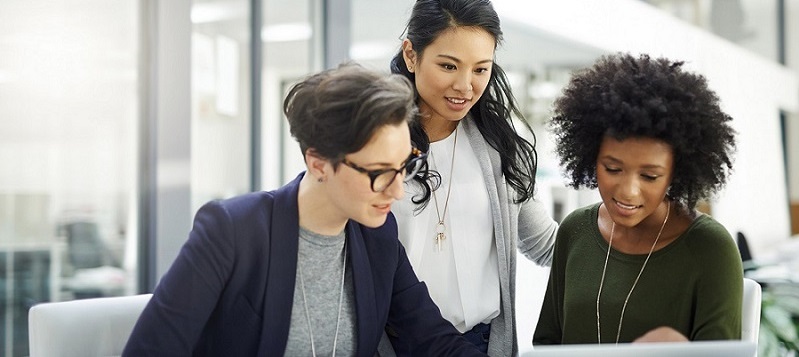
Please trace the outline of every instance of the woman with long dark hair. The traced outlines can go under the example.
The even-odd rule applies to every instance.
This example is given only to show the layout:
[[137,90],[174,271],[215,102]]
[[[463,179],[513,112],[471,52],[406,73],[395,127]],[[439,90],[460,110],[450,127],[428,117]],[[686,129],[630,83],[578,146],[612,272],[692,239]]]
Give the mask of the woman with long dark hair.
[[[557,225],[540,203],[533,200],[537,160],[534,143],[523,138],[514,127],[514,117],[522,118],[504,72],[494,60],[496,48],[502,40],[499,17],[488,0],[421,0],[415,2],[400,51],[391,62],[391,71],[405,76],[414,83],[421,120],[411,127],[411,137],[416,146],[429,153],[427,167],[406,187],[407,197],[395,205],[400,239],[405,246],[417,275],[428,285],[432,297],[448,320],[471,341],[492,356],[511,356],[517,354],[514,300],[516,259],[518,250],[540,265],[549,265]],[[388,329],[388,334],[398,355],[413,354],[402,341],[403,337]],[[519,124],[532,134],[529,125],[522,119]]]

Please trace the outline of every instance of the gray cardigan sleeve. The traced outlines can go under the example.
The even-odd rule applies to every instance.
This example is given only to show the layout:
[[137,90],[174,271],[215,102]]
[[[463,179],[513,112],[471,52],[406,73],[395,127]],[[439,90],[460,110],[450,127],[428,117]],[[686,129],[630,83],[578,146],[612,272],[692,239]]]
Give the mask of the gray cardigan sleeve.
[[549,214],[542,203],[533,199],[521,203],[519,211],[518,222],[519,238],[518,249],[525,257],[539,265],[544,266],[551,266],[553,251],[558,225]]

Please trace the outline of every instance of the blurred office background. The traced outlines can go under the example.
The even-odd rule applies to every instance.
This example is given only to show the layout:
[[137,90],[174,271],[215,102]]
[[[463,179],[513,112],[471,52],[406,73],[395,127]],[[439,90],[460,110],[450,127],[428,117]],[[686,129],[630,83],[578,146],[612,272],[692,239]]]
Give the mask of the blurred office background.
[[[195,209],[208,200],[279,187],[302,169],[302,158],[284,123],[281,104],[285,89],[297,79],[350,58],[383,71],[398,48],[413,0],[116,0],[2,0],[0,8],[0,290],[0,356],[27,356],[27,310],[39,302],[134,294],[151,291],[186,239]],[[575,208],[598,200],[596,192],[577,192],[564,186],[546,127],[550,105],[574,69],[590,65],[599,55],[617,51],[642,52],[686,60],[688,68],[705,74],[740,132],[736,169],[726,190],[702,206],[732,232],[746,236],[750,255],[768,265],[757,273],[770,279],[797,280],[799,214],[799,0],[562,0],[556,1],[494,0],[506,38],[496,57],[508,73],[525,114],[537,133],[540,172],[537,199],[545,201],[557,220]],[[528,350],[548,272],[522,260],[518,271],[520,349]]]

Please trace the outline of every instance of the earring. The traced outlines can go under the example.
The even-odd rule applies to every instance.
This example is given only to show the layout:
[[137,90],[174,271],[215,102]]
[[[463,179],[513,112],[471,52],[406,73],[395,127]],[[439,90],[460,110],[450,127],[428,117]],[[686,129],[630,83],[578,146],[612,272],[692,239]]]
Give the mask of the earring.
[[410,66],[409,65],[408,70],[410,73],[414,73],[414,66]]
[[317,180],[318,183],[322,183],[326,181],[326,177],[319,177]]

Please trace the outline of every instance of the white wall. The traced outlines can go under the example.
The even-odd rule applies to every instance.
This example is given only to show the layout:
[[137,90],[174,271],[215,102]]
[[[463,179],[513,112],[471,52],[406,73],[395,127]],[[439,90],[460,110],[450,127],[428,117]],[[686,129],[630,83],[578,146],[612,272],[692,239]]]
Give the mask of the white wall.
[[[786,12],[786,65],[799,75],[799,0],[785,0]],[[799,114],[795,113],[788,118],[788,124],[786,130],[788,133],[788,140],[789,178],[790,198],[792,202],[799,203]]]

